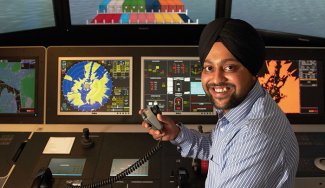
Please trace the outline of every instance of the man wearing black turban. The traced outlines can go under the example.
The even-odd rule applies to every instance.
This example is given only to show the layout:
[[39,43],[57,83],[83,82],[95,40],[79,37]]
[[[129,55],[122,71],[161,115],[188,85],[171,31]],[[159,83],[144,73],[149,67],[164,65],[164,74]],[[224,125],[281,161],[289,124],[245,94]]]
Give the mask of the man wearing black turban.
[[208,174],[205,185],[209,188],[242,187],[256,188],[267,187],[293,187],[295,176],[297,170],[299,154],[297,140],[288,120],[285,115],[267,92],[261,86],[256,78],[256,74],[264,63],[265,49],[263,41],[256,30],[245,21],[227,18],[222,18],[209,23],[204,29],[201,35],[199,45],[199,54],[203,69],[201,76],[202,86],[215,105],[218,115],[217,125],[209,135],[199,133],[174,122],[171,118],[158,114],[157,118],[164,124],[163,131],[152,130],[146,122],[141,123],[143,127],[149,128],[149,132],[154,138],[169,141],[178,146],[182,156],[209,160]]

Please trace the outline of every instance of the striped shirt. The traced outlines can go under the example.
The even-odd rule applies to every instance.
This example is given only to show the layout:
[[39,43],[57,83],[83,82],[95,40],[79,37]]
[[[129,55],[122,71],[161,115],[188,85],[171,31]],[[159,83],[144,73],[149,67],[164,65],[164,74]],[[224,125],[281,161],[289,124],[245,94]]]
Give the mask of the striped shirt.
[[218,111],[219,118],[216,126],[210,134],[201,134],[195,130],[191,130],[183,126],[177,138],[171,142],[178,146],[182,156],[209,160],[209,165],[207,178],[205,184],[205,188],[262,188],[266,187],[275,188],[293,187],[299,159],[299,153],[298,144],[293,130],[287,118],[271,97],[260,85],[258,80],[245,99],[237,106],[224,115]]

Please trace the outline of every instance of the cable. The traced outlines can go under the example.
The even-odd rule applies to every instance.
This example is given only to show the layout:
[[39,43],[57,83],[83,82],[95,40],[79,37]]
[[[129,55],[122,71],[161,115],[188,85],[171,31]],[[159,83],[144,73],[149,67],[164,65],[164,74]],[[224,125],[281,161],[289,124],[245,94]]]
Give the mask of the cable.
[[102,180],[98,182],[87,184],[79,186],[74,186],[70,184],[67,184],[67,188],[97,188],[105,185],[112,184],[116,182],[121,180],[144,164],[146,162],[156,153],[162,148],[161,141],[161,139],[160,139],[157,145],[154,147],[144,155],[144,156],[129,167],[115,176],[110,177],[106,179]]

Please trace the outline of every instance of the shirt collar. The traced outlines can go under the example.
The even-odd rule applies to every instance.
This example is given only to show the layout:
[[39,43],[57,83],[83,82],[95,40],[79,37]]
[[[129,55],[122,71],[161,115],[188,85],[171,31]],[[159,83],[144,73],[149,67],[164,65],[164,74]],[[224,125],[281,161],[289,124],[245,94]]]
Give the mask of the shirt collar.
[[229,110],[228,113],[224,114],[223,115],[222,110],[218,109],[217,108],[218,117],[220,118],[224,117],[231,123],[235,125],[236,124],[244,119],[248,114],[251,110],[253,105],[258,98],[264,95],[264,91],[262,87],[258,81],[257,80],[254,86],[248,94],[246,98],[237,106],[236,107]]

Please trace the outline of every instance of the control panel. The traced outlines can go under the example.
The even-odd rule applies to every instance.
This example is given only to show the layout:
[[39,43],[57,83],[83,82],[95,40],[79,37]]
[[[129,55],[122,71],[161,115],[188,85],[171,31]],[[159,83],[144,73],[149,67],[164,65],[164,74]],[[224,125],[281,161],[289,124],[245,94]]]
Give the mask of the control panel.
[[[157,146],[158,142],[153,140],[151,136],[145,133],[91,133],[88,129],[84,129],[82,133],[59,133],[55,132],[39,133],[34,134],[22,153],[15,169],[10,176],[4,187],[29,187],[46,186],[50,185],[53,187],[71,187],[83,185],[99,185],[109,178],[111,179],[119,176],[118,174],[126,169],[140,159],[142,159],[152,148]],[[161,149],[153,152],[149,159],[131,173],[127,175],[122,179],[104,187],[112,185],[114,188],[119,187],[139,187],[143,188],[162,187],[204,187],[205,176],[196,173],[193,168],[193,160],[189,158],[184,158],[180,156],[175,146],[168,142],[161,142]]]

